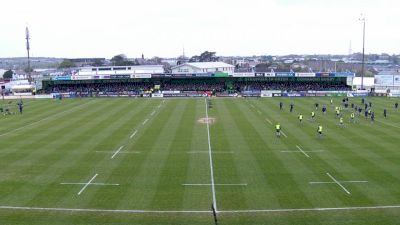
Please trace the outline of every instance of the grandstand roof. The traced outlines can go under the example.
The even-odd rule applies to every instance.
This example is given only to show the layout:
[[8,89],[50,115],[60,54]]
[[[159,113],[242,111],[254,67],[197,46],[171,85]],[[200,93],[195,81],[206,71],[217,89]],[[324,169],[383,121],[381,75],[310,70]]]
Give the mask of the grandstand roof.
[[172,68],[175,68],[183,66],[190,66],[195,67],[200,69],[217,68],[230,67],[234,67],[233,65],[222,62],[193,62],[189,63],[186,63]]

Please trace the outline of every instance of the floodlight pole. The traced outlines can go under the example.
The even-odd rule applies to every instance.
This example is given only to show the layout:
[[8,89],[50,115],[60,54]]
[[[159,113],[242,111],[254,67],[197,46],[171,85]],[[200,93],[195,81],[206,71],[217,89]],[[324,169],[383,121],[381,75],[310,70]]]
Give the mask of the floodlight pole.
[[362,63],[361,80],[361,87],[362,91],[364,89],[363,80],[365,75],[365,71],[364,67],[365,63],[365,18],[363,15],[359,20],[363,22],[363,42],[362,59]]
[[31,82],[31,74],[30,57],[30,45],[29,41],[30,37],[29,34],[29,30],[27,26],[26,28],[26,32],[25,30],[26,38],[26,48],[27,52],[28,66],[28,80],[30,84]]

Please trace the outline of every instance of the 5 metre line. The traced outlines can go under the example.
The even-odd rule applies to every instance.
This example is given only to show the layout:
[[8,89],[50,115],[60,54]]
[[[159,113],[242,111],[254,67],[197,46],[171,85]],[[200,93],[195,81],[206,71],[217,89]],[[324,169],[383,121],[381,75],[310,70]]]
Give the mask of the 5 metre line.
[[85,189],[86,189],[89,184],[90,186],[90,184],[98,175],[99,174],[95,174],[84,186],[78,193],[79,196]]
[[205,97],[206,120],[207,131],[208,139],[208,147],[210,168],[211,180],[211,185],[213,200],[213,206],[216,212],[218,212],[217,207],[216,197],[215,188],[214,176],[213,167],[212,152],[211,148],[210,135],[209,125],[208,120],[209,122],[208,111],[208,107],[207,100]]

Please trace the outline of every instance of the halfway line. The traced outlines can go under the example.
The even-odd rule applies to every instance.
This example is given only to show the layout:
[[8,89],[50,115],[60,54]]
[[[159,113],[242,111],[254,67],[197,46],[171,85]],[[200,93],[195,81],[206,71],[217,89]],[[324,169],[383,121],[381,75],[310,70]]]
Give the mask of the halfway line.
[[[206,123],[207,131],[208,143],[209,157],[210,169],[211,181],[211,185],[213,200],[213,206],[216,212],[218,212],[217,207],[216,197],[215,188],[214,176],[213,167],[212,152],[211,147],[210,136],[209,123]],[[208,107],[207,100],[205,97],[205,103],[206,117],[207,121],[209,120],[208,113]]]

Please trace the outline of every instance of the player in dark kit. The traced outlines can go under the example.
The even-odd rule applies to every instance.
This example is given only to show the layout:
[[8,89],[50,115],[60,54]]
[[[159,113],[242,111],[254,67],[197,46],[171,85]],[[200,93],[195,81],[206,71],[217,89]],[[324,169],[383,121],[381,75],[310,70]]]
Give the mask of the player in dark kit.
[[375,115],[373,111],[371,114],[371,122],[374,122]]
[[325,105],[322,107],[322,111],[325,115],[326,112],[326,108],[327,109]]
[[358,109],[358,115],[361,115],[362,109],[360,106]]
[[316,110],[318,110],[319,106],[319,104],[320,103],[316,102],[315,105]]
[[290,112],[293,112],[294,104],[292,102],[290,105]]
[[355,107],[354,103],[351,103],[351,108],[355,109],[353,108]]
[[279,105],[281,111],[283,107],[283,103],[281,101],[279,104]]
[[364,104],[365,103],[365,99],[363,98],[362,97],[361,103]]
[[365,115],[365,119],[369,118],[368,117],[368,112],[369,111],[365,110],[364,115]]
[[23,103],[21,99],[17,104],[19,109],[20,114],[22,114],[23,110]]
[[387,117],[387,110],[385,108],[383,113],[385,118]]
[[369,102],[369,106],[371,109],[372,105],[372,102]]
[[399,109],[398,108],[399,105],[397,101],[395,104],[395,109]]

